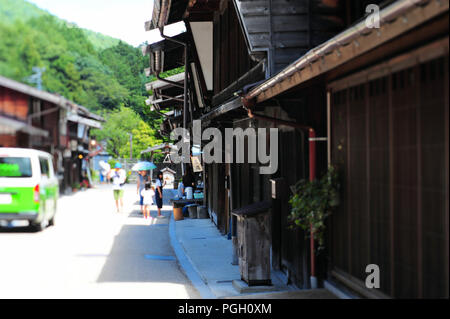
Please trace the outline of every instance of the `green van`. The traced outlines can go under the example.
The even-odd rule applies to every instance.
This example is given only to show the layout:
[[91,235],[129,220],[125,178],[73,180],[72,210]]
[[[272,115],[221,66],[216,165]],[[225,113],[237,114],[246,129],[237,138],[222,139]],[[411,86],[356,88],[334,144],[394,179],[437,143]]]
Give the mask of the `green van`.
[[25,220],[29,221],[29,225],[37,231],[43,230],[48,224],[53,226],[57,208],[57,202],[59,194],[59,187],[58,180],[54,173],[52,157],[49,153],[31,149],[17,148],[0,148],[0,221],[10,222],[16,220]]

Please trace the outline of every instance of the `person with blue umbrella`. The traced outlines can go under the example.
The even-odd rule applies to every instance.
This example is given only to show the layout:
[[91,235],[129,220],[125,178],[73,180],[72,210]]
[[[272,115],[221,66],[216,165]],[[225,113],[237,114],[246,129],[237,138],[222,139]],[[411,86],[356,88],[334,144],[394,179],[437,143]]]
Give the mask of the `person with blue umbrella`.
[[133,171],[147,171],[152,170],[156,168],[156,166],[154,163],[146,161],[143,161],[136,163],[132,168]]
[[148,172],[150,170],[156,168],[156,165],[151,162],[141,161],[143,162],[139,162],[132,167],[132,170],[138,172],[137,187],[137,192],[140,198],[140,201],[141,213],[144,214],[144,199],[141,193],[144,188],[146,183],[151,182]]

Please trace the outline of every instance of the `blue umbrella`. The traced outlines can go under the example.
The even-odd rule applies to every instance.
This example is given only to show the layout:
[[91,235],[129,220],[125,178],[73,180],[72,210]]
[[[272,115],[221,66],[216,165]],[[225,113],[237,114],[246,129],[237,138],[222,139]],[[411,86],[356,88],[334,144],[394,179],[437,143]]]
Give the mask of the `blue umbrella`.
[[155,164],[151,162],[146,161],[142,161],[135,164],[132,168],[133,171],[144,171],[151,170],[157,168]]

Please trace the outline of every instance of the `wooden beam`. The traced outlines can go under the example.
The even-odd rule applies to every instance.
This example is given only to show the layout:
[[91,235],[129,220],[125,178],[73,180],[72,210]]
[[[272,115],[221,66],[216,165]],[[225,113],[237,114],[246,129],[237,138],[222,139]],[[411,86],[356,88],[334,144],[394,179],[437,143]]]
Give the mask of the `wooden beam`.
[[446,38],[438,40],[419,48],[404,54],[395,57],[369,68],[354,74],[348,77],[334,81],[328,84],[328,88],[334,91],[339,91],[348,87],[352,87],[360,84],[386,76],[397,71],[412,67],[418,63],[424,63],[448,54],[449,48],[449,37],[447,36]]

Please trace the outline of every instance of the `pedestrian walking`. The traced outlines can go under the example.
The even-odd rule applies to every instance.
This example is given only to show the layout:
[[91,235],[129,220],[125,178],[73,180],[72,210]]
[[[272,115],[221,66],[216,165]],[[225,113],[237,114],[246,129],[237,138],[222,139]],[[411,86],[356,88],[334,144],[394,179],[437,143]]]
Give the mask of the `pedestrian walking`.
[[143,214],[144,212],[144,205],[143,201],[144,199],[142,195],[141,194],[142,191],[145,187],[146,183],[149,182],[149,176],[147,172],[148,171],[143,170],[142,171],[138,171],[137,190],[137,194],[139,194],[140,198],[141,213]]
[[[125,184],[126,178],[126,173],[121,164],[120,163],[116,163],[114,169],[113,169],[109,171],[107,176],[112,179],[113,189],[113,193],[115,201],[117,212],[123,211],[123,198],[124,192],[123,185]],[[119,205],[120,202],[120,207]]]
[[151,182],[146,182],[143,189],[141,190],[140,194],[143,199],[143,215],[145,219],[151,218],[150,211],[150,207],[153,203],[153,196],[155,196],[155,192],[152,186],[151,187]]
[[100,168],[100,180],[101,184],[105,183],[107,184],[109,183],[108,178],[108,173],[111,169],[110,165],[104,161],[103,160],[99,162]]
[[157,205],[158,213],[158,217],[162,216],[161,213],[161,209],[163,205],[163,187],[165,186],[165,182],[163,178],[163,173],[160,171],[158,174],[157,179],[155,185],[156,190],[155,193],[155,200]]

